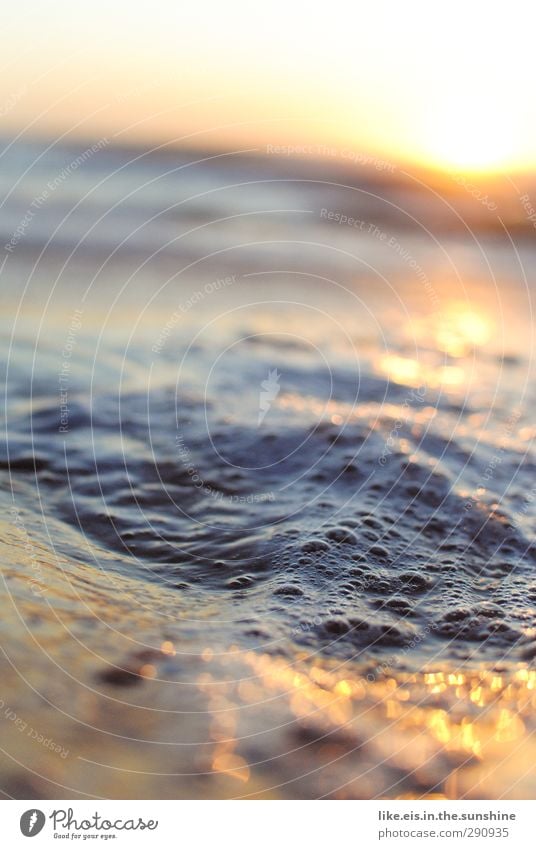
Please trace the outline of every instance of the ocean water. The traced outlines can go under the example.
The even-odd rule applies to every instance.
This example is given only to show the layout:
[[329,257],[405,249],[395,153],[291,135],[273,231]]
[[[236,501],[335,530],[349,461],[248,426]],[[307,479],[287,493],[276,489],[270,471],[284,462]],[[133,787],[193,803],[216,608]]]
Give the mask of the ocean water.
[[461,180],[349,166],[347,162],[302,162],[264,154],[122,150],[100,141],[92,149],[14,143],[2,153],[0,228],[4,309],[0,331],[6,380],[5,441],[2,450],[3,687],[0,707],[1,789],[16,798],[239,796],[310,797],[527,797],[534,793],[533,730],[536,640],[533,324],[535,240],[527,203],[534,182],[502,180],[480,195]]

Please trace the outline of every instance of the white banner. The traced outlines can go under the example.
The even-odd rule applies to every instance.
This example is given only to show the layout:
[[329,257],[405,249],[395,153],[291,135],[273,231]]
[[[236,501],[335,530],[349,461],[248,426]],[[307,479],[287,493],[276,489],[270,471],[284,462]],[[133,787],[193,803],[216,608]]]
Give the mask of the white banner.
[[66,841],[85,845],[140,846],[232,846],[236,849],[272,849],[276,846],[320,849],[337,844],[358,849],[380,846],[431,849],[435,847],[496,847],[526,849],[534,844],[534,818],[536,803],[532,801],[338,801],[128,801],[5,801],[0,808],[2,823],[2,845],[8,847],[29,846],[42,847],[66,845]]

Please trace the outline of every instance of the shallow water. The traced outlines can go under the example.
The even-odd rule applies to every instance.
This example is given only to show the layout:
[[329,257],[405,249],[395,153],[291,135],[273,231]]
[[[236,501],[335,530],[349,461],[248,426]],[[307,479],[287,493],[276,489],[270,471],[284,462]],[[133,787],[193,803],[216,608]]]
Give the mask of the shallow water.
[[[14,797],[135,796],[530,796],[534,791],[532,747],[535,639],[534,416],[531,303],[534,280],[534,237],[511,186],[495,187],[503,222],[451,184],[438,196],[409,177],[255,157],[223,157],[192,165],[207,154],[140,155],[104,148],[58,182],[77,152],[14,146],[4,157],[0,222],[5,259],[2,276],[7,308],[1,325],[7,365],[7,440],[2,459],[5,610],[0,640],[6,654],[0,725],[3,791]],[[17,734],[8,710],[27,726]],[[341,215],[356,218],[363,226],[340,224]],[[35,740],[39,733],[68,755]]]

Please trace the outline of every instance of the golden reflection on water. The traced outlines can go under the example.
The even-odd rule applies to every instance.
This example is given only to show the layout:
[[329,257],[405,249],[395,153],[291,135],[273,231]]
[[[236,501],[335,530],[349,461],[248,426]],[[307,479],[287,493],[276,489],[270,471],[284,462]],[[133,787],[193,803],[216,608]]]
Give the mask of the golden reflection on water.
[[462,385],[466,377],[466,372],[461,366],[429,364],[416,359],[392,354],[388,354],[379,358],[378,366],[380,371],[395,383],[416,388],[420,387],[435,388]]
[[492,332],[491,321],[484,315],[465,307],[453,304],[440,318],[435,329],[435,339],[438,348],[453,357],[462,357],[470,353],[472,349],[484,346],[490,339]]
[[493,336],[493,322],[484,313],[469,308],[465,305],[454,302],[448,305],[445,310],[425,317],[412,319],[407,329],[408,339],[418,349],[415,356],[403,355],[399,353],[385,353],[377,358],[376,366],[378,371],[388,376],[393,382],[414,387],[425,386],[433,388],[444,387],[458,387],[468,379],[468,368],[462,364],[445,361],[445,357],[459,360],[470,355],[487,344]]
[[462,386],[469,378],[469,369],[462,364],[445,361],[445,355],[451,358],[460,360],[486,345],[491,340],[493,329],[492,322],[485,314],[453,302],[442,312],[419,319],[413,319],[408,329],[408,337],[419,347],[418,356],[408,356],[397,353],[389,353],[378,356],[376,368],[396,383],[413,387],[445,388]]
[[[513,758],[516,764],[534,764],[530,732],[536,706],[536,671],[520,666],[504,673],[485,669],[469,671],[433,671],[411,674],[398,672],[391,675],[359,672],[350,665],[308,660],[305,655],[298,655],[295,662],[254,651],[240,652],[235,648],[224,663],[245,663],[245,677],[235,685],[224,684],[210,674],[201,677],[197,684],[208,694],[210,709],[216,712],[210,729],[216,745],[211,769],[246,784],[255,776],[255,765],[249,762],[241,737],[241,715],[246,708],[260,711],[277,701],[280,722],[282,699],[291,717],[287,724],[312,728],[319,737],[339,733],[337,747],[330,753],[348,759],[340,771],[359,787],[360,760],[378,759],[388,772],[394,768],[411,776],[426,769],[437,773],[437,785],[430,794],[406,789],[396,797],[451,798],[469,794],[493,773],[494,793],[500,785],[500,769],[495,775],[495,766]],[[376,794],[391,796],[387,776],[384,787],[378,784]],[[510,771],[504,766],[505,781],[509,781]],[[468,774],[467,782],[462,781],[464,769]],[[372,791],[365,783],[364,795]],[[375,751],[367,756],[367,747]]]

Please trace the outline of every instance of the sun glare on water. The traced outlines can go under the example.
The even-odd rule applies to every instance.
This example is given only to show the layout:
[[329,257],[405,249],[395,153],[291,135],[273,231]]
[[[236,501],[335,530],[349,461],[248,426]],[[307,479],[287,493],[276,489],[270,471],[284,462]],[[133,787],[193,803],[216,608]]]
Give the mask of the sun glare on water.
[[467,355],[471,350],[484,346],[489,340],[492,334],[492,325],[488,317],[469,309],[454,304],[441,318],[435,330],[437,348],[453,357],[461,357]]

